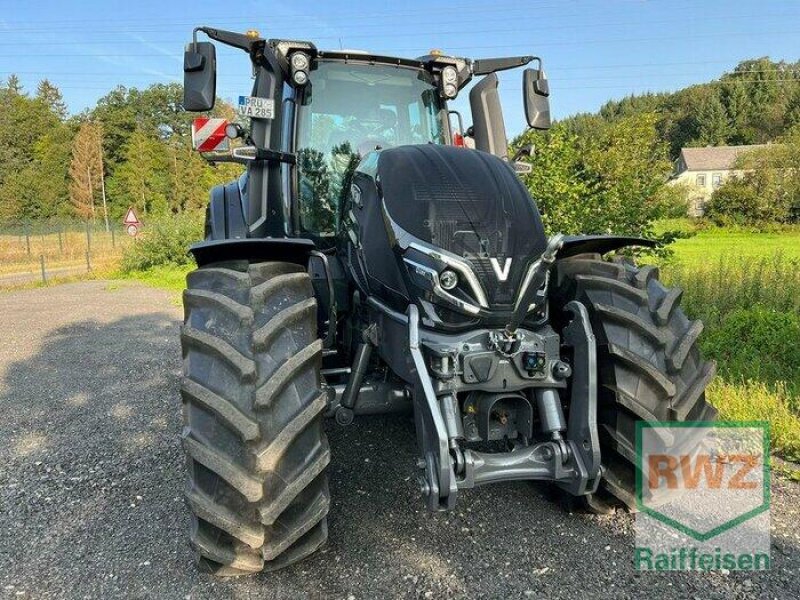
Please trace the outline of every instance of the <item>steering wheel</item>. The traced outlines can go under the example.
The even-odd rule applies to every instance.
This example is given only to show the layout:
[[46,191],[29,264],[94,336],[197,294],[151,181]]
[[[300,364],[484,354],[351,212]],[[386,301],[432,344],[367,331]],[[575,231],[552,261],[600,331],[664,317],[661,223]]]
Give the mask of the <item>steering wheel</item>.
[[385,148],[392,147],[392,145],[384,139],[373,137],[369,137],[358,143],[356,150],[359,155],[363,157],[370,152],[377,150],[379,148],[383,149]]

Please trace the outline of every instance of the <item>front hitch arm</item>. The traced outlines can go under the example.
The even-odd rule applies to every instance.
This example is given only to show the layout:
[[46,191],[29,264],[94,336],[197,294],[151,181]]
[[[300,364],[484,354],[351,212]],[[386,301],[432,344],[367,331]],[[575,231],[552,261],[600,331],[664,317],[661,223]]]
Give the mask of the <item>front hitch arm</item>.
[[513,335],[530,311],[538,291],[546,281],[549,271],[556,259],[557,254],[563,244],[564,234],[555,234],[548,241],[547,246],[540,257],[529,270],[522,284],[523,292],[518,299],[511,318],[505,329],[507,335]]

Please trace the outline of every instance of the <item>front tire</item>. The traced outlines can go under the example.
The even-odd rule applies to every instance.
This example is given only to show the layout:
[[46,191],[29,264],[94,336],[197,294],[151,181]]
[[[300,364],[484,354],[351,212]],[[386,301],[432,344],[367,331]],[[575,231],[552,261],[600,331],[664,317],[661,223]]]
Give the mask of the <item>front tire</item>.
[[706,402],[704,391],[716,373],[715,362],[702,360],[696,342],[703,328],[701,321],[690,321],[679,307],[682,291],[678,288],[667,289],[658,280],[658,270],[652,266],[637,267],[625,258],[607,262],[598,255],[583,255],[557,262],[552,295],[556,310],[560,311],[570,300],[578,300],[586,306],[597,343],[598,393],[598,428],[600,433],[602,462],[605,470],[598,492],[583,499],[587,508],[598,513],[609,512],[619,502],[635,511],[635,434],[637,421],[712,421],[716,419],[716,410]]
[[260,264],[228,263],[199,268],[188,275],[184,294],[185,322],[182,330],[184,427],[182,438],[188,469],[186,499],[192,514],[190,541],[201,569],[225,577],[285,567],[311,554],[327,540],[326,517],[330,503],[326,468],[330,460],[330,449],[321,422],[326,403],[320,373],[322,344],[317,335],[316,303],[310,278],[301,267],[289,263],[269,262]]

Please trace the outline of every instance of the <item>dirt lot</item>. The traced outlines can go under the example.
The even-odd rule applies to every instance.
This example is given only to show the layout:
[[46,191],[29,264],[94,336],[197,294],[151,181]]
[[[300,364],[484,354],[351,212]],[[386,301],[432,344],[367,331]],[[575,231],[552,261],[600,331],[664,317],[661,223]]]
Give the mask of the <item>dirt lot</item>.
[[407,418],[362,420],[347,429],[328,424],[333,452],[330,542],[317,556],[278,574],[219,581],[196,571],[185,537],[188,521],[182,498],[183,467],[178,438],[180,427],[178,327],[181,313],[168,293],[134,285],[91,282],[0,294],[0,317],[3,327],[0,370],[0,598],[303,598],[463,597],[512,598],[800,598],[800,513],[800,485],[773,480],[773,570],[767,573],[663,574],[636,573],[632,566],[632,517],[624,514],[603,517],[569,514],[554,503],[545,489],[528,483],[503,484],[462,493],[456,513],[431,515],[424,511],[413,478],[413,425]]

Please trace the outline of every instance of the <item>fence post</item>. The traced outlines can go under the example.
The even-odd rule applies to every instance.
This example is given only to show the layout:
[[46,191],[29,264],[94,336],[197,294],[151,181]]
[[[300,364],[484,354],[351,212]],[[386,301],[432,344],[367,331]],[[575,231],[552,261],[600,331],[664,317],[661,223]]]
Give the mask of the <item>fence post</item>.
[[24,229],[26,241],[27,254],[30,258],[31,255],[30,236],[29,226],[27,223],[24,225]]
[[112,243],[112,248],[115,248],[115,228],[111,227],[113,228],[110,228]]
[[63,256],[63,253],[62,232],[59,228],[57,232],[58,234],[59,254]]
[[92,251],[91,250],[91,237],[90,232],[89,221],[87,218],[86,224],[86,228],[87,250],[87,254]]
[[41,272],[42,282],[47,286],[47,282],[45,266],[45,259],[43,254],[41,254],[40,257],[40,262]]
[[87,250],[85,254],[86,259],[87,271],[87,272],[91,272],[90,254],[88,250]]

